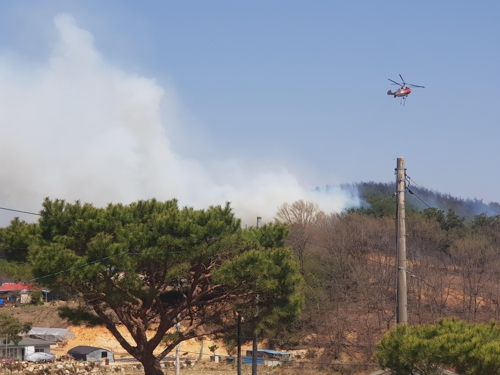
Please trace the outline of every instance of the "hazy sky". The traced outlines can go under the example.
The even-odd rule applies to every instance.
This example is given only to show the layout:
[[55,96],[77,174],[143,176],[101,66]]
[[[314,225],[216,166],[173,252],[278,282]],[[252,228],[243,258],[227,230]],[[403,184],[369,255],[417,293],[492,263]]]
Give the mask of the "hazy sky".
[[[0,206],[39,212],[41,200],[46,196],[104,204],[156,197],[160,199],[179,198],[182,205],[200,207],[232,201],[237,213],[251,223],[256,214],[269,219],[281,203],[298,199],[314,199],[330,212],[357,202],[351,195],[339,191],[327,194],[310,193],[314,187],[364,181],[393,182],[397,156],[404,156],[409,176],[420,185],[460,197],[500,202],[500,174],[494,173],[498,162],[500,70],[498,2],[444,1],[399,2],[377,1],[112,1],[20,1],[0,2]],[[411,93],[405,107],[386,93],[400,72],[409,83],[426,86]],[[13,218],[14,214],[0,211],[0,225]]]

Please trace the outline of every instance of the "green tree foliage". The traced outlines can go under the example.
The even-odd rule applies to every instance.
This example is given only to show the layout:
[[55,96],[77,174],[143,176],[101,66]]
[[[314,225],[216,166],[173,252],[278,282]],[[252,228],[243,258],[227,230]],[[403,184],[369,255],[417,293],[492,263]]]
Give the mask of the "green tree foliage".
[[34,290],[30,293],[31,299],[31,304],[35,305],[39,305],[43,304],[43,299],[42,301],[43,295],[43,293],[41,289],[36,289],[38,290]]
[[9,262],[5,260],[0,260],[0,273],[8,276],[16,280],[29,280],[33,279],[31,266],[27,263]]
[[37,224],[30,224],[16,218],[12,220],[9,226],[5,228],[0,228],[0,247],[8,261],[25,262],[28,254],[28,247],[38,239],[39,228]]
[[483,228],[492,227],[497,226],[500,222],[500,215],[489,216],[484,213],[482,213],[482,214],[474,216],[472,223],[472,227],[476,229]]
[[19,321],[19,319],[7,314],[0,314],[0,338],[5,345],[5,341],[13,342],[17,345],[21,341],[22,337],[20,334],[29,332],[32,327],[32,323],[23,323]]
[[[411,179],[407,183],[407,193],[405,198],[407,215],[408,216],[421,212],[430,206],[439,207],[445,213],[451,210],[460,218],[465,218],[465,222],[471,222],[478,212],[484,212],[491,216],[496,215],[500,215],[500,204],[493,202],[487,204],[478,199],[464,199],[454,197],[448,194],[444,194],[419,186],[414,185]],[[396,187],[394,182],[387,183],[365,182],[351,184],[345,184],[340,186],[346,191],[356,191],[363,203],[360,208],[352,208],[347,212],[357,212],[375,217],[394,216],[396,208],[394,199],[385,199],[395,193]]]
[[219,347],[218,346],[214,344],[214,345],[208,347],[209,351],[210,350],[214,355],[216,351]]
[[436,342],[432,340],[436,335],[437,329],[430,325],[414,326],[398,325],[379,342],[375,356],[383,368],[388,368],[398,375],[419,373],[423,375],[430,375],[438,373],[441,360]]
[[373,183],[366,183],[358,184],[357,187],[361,197],[365,203],[362,207],[349,210],[349,212],[358,212],[358,213],[376,217],[394,217],[396,213],[396,206],[394,194],[395,190],[395,184],[378,184],[371,182]]
[[439,349],[441,353],[442,361],[443,365],[454,369],[460,375],[475,375],[500,374],[500,330],[497,323],[493,322],[478,324],[469,324],[457,319],[442,319],[438,325],[438,335],[437,340],[440,344]]
[[[110,204],[103,209],[80,203],[69,204],[64,201],[45,199],[39,222],[40,234],[44,242],[31,246],[29,256],[36,279],[48,287],[65,287],[86,302],[86,306],[72,310],[67,308],[62,313],[70,319],[78,319],[95,324],[92,313],[108,328],[125,350],[141,362],[147,375],[161,374],[160,362],[179,342],[207,334],[216,334],[235,328],[235,315],[237,311],[244,317],[243,321],[257,329],[264,329],[292,322],[299,314],[303,304],[303,297],[300,291],[302,278],[291,250],[282,247],[287,231],[283,225],[275,224],[242,231],[240,221],[235,218],[229,205],[211,207],[205,210],[180,209],[175,200],[161,202],[154,200],[140,201],[127,206]],[[128,343],[116,328],[117,323],[124,324],[136,344]],[[181,322],[181,331],[177,334],[173,328],[177,322]],[[161,344],[163,350],[157,355],[152,354]],[[154,335],[145,335],[153,329]]]
[[460,375],[485,375],[500,374],[500,330],[496,322],[478,324],[468,324],[456,318],[441,319],[437,324],[412,326],[400,325],[389,331],[379,343],[375,355],[380,365],[384,368],[388,368],[398,375],[408,375],[418,373],[424,375],[439,374],[443,368],[451,368]]
[[435,208],[428,208],[424,210],[423,209],[422,214],[425,218],[429,220],[438,222],[440,225],[442,229],[446,220],[446,216],[443,210],[442,210]]
[[[360,208],[353,208],[348,210],[348,212],[355,212],[375,217],[394,217],[396,214],[396,187],[395,183],[384,183],[366,182],[345,186],[351,189],[356,188],[363,203]],[[406,194],[406,212],[408,216],[417,213],[422,209],[419,206],[420,201],[410,194]]]
[[430,220],[434,220],[438,222],[443,230],[448,231],[454,229],[461,229],[465,227],[465,218],[457,215],[453,209],[449,209],[446,215],[443,210],[441,210],[434,208],[428,208],[422,211],[423,216]]

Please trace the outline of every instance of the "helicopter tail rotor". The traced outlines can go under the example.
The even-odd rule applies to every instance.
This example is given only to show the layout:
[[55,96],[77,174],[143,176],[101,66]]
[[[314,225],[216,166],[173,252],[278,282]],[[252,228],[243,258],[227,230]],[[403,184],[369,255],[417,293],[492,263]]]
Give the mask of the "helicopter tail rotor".
[[387,95],[394,95],[394,93],[390,90],[388,90]]

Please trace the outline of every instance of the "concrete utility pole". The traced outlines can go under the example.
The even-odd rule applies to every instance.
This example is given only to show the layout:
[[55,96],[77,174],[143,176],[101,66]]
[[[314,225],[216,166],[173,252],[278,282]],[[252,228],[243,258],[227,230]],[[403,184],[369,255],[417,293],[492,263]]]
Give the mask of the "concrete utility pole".
[[[5,353],[4,358],[8,358],[9,357],[8,352],[8,343],[9,339],[8,338],[8,334],[6,335],[5,346]],[[7,368],[6,363],[4,363],[4,373],[5,375],[7,374],[6,370]]]
[[257,363],[258,343],[258,333],[257,329],[255,329],[253,338],[252,349],[252,375],[257,375]]
[[[258,335],[257,328],[254,332],[252,347],[252,375],[257,375],[257,362],[258,340]],[[258,315],[258,301],[259,297],[257,294],[256,303],[256,310],[255,317],[259,316]],[[261,225],[261,217],[257,217],[257,227],[258,229]]]
[[237,371],[237,375],[241,375],[241,367],[242,363],[241,352],[241,316],[239,312],[238,311],[237,324]]
[[405,200],[406,178],[406,170],[403,157],[397,157],[396,179],[397,185],[397,212],[396,223],[397,245],[397,265],[398,269],[397,276],[397,300],[396,319],[397,324],[407,324],[407,300],[406,259],[406,245],[405,222]]
[[[176,375],[180,375],[180,342],[176,347],[175,366],[175,373]],[[175,326],[177,332],[180,332],[180,323],[176,323]]]

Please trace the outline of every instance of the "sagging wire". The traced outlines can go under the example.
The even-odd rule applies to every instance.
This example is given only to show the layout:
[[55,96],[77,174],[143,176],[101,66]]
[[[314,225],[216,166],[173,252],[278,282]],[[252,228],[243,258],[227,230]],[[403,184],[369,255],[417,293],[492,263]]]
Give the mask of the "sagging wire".
[[[92,261],[93,262],[88,262],[84,264],[69,268],[64,270],[49,274],[29,280],[28,283],[34,282],[38,280],[57,275],[77,269],[85,267],[93,264],[98,263],[110,258],[120,256],[134,255],[139,256],[156,255],[160,254],[158,252],[154,252],[150,253],[147,252],[143,253],[130,253],[116,254],[110,255],[106,257]],[[182,252],[169,252],[166,254],[182,254]]]
[[0,207],[0,210],[4,210],[9,211],[22,213],[26,214],[42,216],[41,215],[40,213],[37,213],[25,211],[14,209],[4,207]]
[[[411,183],[412,180],[413,181],[410,176],[406,175],[405,178],[406,184],[407,182],[406,188],[408,192],[412,195],[413,195],[424,204],[429,208],[433,208],[428,204],[416,194],[410,189]],[[416,183],[414,184],[418,187],[419,187]]]

